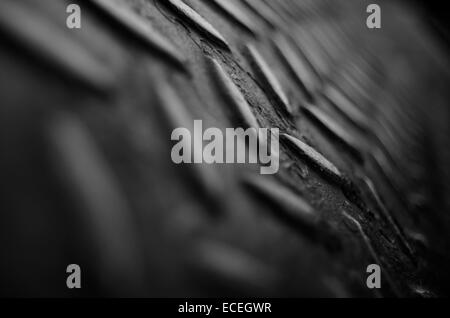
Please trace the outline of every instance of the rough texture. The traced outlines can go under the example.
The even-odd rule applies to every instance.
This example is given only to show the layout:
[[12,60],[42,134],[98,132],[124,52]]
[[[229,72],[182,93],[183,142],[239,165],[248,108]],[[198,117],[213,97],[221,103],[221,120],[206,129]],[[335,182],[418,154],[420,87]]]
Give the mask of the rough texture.
[[[444,45],[414,9],[399,1],[379,1],[383,9],[382,30],[368,30],[365,26],[367,1],[345,0],[202,0],[121,0],[107,1],[1,0],[0,5],[0,102],[2,204],[0,226],[0,294],[10,296],[133,296],[323,296],[327,297],[436,296],[449,294],[450,207],[448,54]],[[170,159],[172,129],[201,118],[207,127],[234,127],[236,116],[250,125],[280,129],[280,133],[299,138],[317,158],[312,161],[289,144],[280,143],[281,170],[272,180],[260,179],[253,165],[213,165],[175,166]],[[67,30],[65,7],[70,3],[79,3],[84,13],[82,30]],[[83,288],[77,292],[65,287],[67,264],[78,263],[83,269]],[[367,290],[365,268],[374,262],[382,266],[383,287],[379,290]],[[325,160],[330,169],[339,171],[339,179],[321,172],[319,160]]]

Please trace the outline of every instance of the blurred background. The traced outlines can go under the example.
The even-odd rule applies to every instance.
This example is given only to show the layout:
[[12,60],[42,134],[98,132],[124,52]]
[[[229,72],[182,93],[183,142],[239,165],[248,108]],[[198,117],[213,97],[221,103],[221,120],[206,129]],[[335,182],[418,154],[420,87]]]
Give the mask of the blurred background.
[[[439,1],[376,1],[381,8],[381,29],[366,28],[368,1],[342,0],[2,0],[0,4],[0,174],[2,182],[0,208],[0,295],[4,297],[185,297],[210,296],[335,297],[436,297],[449,295],[450,191],[448,13]],[[280,151],[280,172],[274,176],[262,176],[255,165],[174,165],[171,160],[171,131],[178,127],[188,127],[196,119],[202,119],[205,127],[241,127],[243,109],[249,111],[261,127],[276,128],[307,145],[340,172],[332,175],[312,156],[282,139]],[[368,289],[366,267],[375,263],[382,267],[382,289]],[[81,7],[82,29],[67,29],[67,5],[75,3]],[[80,265],[82,289],[69,289],[66,285],[68,264]]]

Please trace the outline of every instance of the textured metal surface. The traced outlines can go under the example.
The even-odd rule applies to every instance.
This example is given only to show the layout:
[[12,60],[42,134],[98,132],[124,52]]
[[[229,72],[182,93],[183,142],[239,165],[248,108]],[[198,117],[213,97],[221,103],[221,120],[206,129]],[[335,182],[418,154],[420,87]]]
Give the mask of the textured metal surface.
[[[446,49],[413,8],[400,1],[380,1],[383,8],[383,29],[369,31],[365,26],[367,1],[338,0],[116,0],[62,1],[1,0],[0,5],[0,104],[2,201],[0,227],[0,294],[10,296],[322,296],[327,297],[432,296],[449,295],[450,206],[448,57]],[[205,127],[260,127],[280,129],[280,172],[275,176],[260,176],[253,165],[174,165],[170,158],[172,128],[192,126],[195,119],[202,119]],[[66,5],[79,2],[83,13],[83,29],[71,31],[65,27]],[[75,291],[65,287],[66,266],[74,262],[83,268],[83,289]],[[366,267],[374,262],[382,266],[384,287],[374,291],[366,288]]]

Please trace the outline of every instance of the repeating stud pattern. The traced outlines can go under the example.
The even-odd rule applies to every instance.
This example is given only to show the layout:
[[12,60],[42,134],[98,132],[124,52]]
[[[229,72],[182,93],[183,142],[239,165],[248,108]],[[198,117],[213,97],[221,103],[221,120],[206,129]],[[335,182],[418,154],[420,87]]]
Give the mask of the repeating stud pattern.
[[0,3],[0,28],[7,31],[11,35],[12,39],[26,48],[26,50],[35,54],[49,65],[56,68],[69,77],[74,78],[91,87],[103,91],[112,87],[115,81],[115,75],[113,71],[109,69],[108,65],[105,65],[83,46],[79,43],[68,38],[63,27],[54,25],[49,21],[39,15],[33,16],[30,10],[25,3],[7,0]]
[[172,43],[146,21],[138,15],[134,13],[131,9],[123,5],[119,5],[115,2],[108,0],[89,0],[94,4],[129,31],[146,43],[150,47],[162,53],[167,58],[175,63],[181,69],[186,70],[185,65],[185,60],[184,58],[174,44]]
[[177,13],[181,15],[186,19],[197,29],[202,33],[214,41],[222,47],[228,50],[231,50],[228,43],[220,32],[215,28],[199,14],[193,9],[181,0],[166,0],[165,2],[173,8]]
[[212,1],[228,14],[232,19],[236,21],[243,27],[253,35],[258,35],[257,27],[247,14],[239,7],[231,1],[227,0],[206,0],[206,2]]
[[331,117],[316,107],[310,105],[304,104],[303,110],[313,119],[317,122],[348,148],[350,149],[352,153],[356,155],[359,160],[363,160],[363,154],[360,150],[361,146],[357,140],[350,134],[345,130]]

